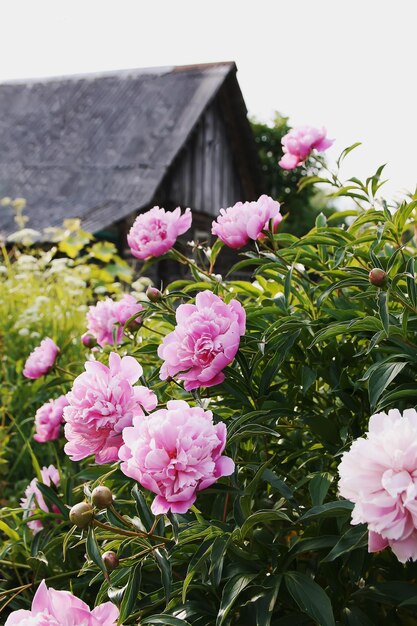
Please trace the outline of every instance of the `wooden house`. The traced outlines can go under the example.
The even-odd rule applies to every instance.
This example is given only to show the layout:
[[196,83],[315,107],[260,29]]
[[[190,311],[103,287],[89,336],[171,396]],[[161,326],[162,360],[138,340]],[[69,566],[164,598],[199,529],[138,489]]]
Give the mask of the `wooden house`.
[[[200,65],[129,70],[97,75],[74,76],[30,81],[17,81],[0,85],[0,197],[24,197],[27,202],[28,227],[37,230],[52,226],[61,226],[65,218],[79,217],[85,230],[116,242],[121,251],[125,246],[126,234],[137,214],[156,205],[172,210],[176,205],[193,209],[193,231],[186,236],[195,240],[210,239],[211,221],[218,215],[220,208],[229,206],[240,200],[254,200],[262,193],[261,173],[255,144],[233,61]],[[11,207],[0,207],[0,237],[4,238],[17,229]]]

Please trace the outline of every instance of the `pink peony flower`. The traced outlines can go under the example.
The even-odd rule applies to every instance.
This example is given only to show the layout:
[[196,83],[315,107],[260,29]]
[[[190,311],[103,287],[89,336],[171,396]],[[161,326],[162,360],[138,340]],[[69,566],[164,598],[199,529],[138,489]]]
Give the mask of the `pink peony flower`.
[[34,349],[27,359],[23,371],[24,376],[31,379],[37,379],[43,376],[51,369],[55,362],[59,349],[53,340],[48,337],[41,341],[40,345]]
[[224,423],[213,424],[212,411],[205,411],[199,407],[191,407],[183,400],[174,400],[167,403],[167,409],[161,409],[143,418],[135,418],[132,426],[123,431],[124,446],[119,450],[119,456],[122,461],[121,469],[124,474],[136,480],[144,487],[157,494],[151,506],[152,511],[155,515],[168,512],[171,508],[172,513],[185,513],[192,505],[196,499],[196,492],[208,487],[221,477],[231,475],[235,469],[233,459],[222,455],[226,442],[226,427]]
[[157,399],[152,391],[142,386],[133,386],[143,373],[142,366],[131,356],[120,357],[116,352],[109,355],[109,367],[97,361],[86,361],[85,371],[75,379],[72,389],[67,395],[69,405],[64,409],[65,435],[68,442],[63,449],[74,462],[94,454],[96,463],[101,464],[118,460],[118,451],[123,442],[121,433],[124,428],[131,425],[134,417],[142,417],[144,413],[143,409],[150,411],[156,407]]
[[387,413],[382,412],[374,415],[370,418],[367,438],[360,438],[353,442],[350,450],[344,453],[338,469],[340,477],[339,490],[341,495],[355,504],[352,515],[352,524],[367,523],[369,532],[368,543],[368,552],[377,552],[389,546],[402,564],[409,559],[417,560],[417,412],[413,409],[406,409],[402,415],[396,408]]
[[280,204],[268,196],[264,194],[255,202],[238,202],[232,207],[226,209],[220,209],[220,214],[216,220],[212,224],[212,234],[216,235],[228,246],[235,249],[239,248],[247,244],[250,239],[255,240],[263,238],[262,230],[268,230],[269,222],[273,218],[273,223],[274,231],[283,218],[280,212]]
[[36,433],[33,438],[38,442],[44,442],[57,439],[59,437],[60,427],[63,420],[63,408],[68,405],[68,402],[65,395],[62,395],[54,400],[50,400],[38,409],[35,415],[35,421]]
[[203,386],[208,387],[221,383],[225,377],[222,371],[234,358],[239,347],[240,338],[245,332],[246,315],[244,309],[237,300],[231,300],[228,305],[219,297],[207,290],[198,294],[196,298],[196,304],[184,304],[179,306],[176,313],[177,327],[166,336],[158,349],[158,355],[165,361],[161,368],[160,376],[162,380],[178,375],[179,379],[184,381],[184,386],[187,391]]
[[175,243],[178,236],[184,233],[190,228],[192,221],[192,217],[190,209],[186,209],[182,216],[180,206],[173,211],[166,211],[162,208],[156,206],[146,212],[138,215],[127,236],[128,245],[130,246],[132,254],[137,258],[143,260],[152,257],[158,257],[169,251]]
[[[88,332],[81,337],[84,345],[89,346],[91,336],[96,339],[100,346],[114,343],[114,333],[116,328],[116,344],[120,343],[123,336],[123,325],[135,314],[143,310],[142,305],[136,301],[132,295],[126,294],[118,301],[114,301],[109,297],[99,302],[94,306],[90,306],[87,314]],[[135,322],[140,323],[140,318],[138,315]]]
[[[36,509],[40,509],[45,512],[50,512],[50,511],[37,484],[38,480],[34,478],[25,490],[25,497],[21,499],[20,506],[29,511],[29,516],[33,515]],[[52,465],[41,468],[42,483],[50,487],[51,481],[55,486],[59,486],[60,482],[60,478],[58,470]],[[44,528],[41,520],[28,521],[28,526],[32,531],[35,534]],[[59,511],[53,504],[52,511],[59,514]]]
[[46,587],[45,581],[42,580],[33,598],[31,610],[18,610],[11,613],[6,621],[5,626],[116,626],[119,613],[118,609],[111,601],[101,604],[91,611],[88,605],[68,591],[61,591]]
[[334,140],[326,139],[326,128],[318,129],[308,126],[302,126],[300,127],[291,129],[282,139],[282,143],[284,154],[278,164],[284,169],[289,170],[294,169],[305,161],[309,156],[313,149],[322,152],[329,148],[333,144]]

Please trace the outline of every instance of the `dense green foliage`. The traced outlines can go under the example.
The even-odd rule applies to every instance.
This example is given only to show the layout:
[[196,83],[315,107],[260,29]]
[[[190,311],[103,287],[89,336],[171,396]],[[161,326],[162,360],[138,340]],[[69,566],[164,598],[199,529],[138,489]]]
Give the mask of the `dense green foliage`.
[[[156,392],[160,407],[174,397],[209,408],[228,428],[227,452],[236,461],[236,473],[198,494],[197,502],[188,513],[154,517],[148,508],[153,496],[120,472],[118,465],[98,466],[88,461],[73,463],[62,454],[62,443],[34,444],[30,438],[34,410],[47,395],[69,388],[71,376],[55,371],[43,381],[18,380],[21,365],[31,346],[18,331],[29,323],[16,321],[28,313],[28,297],[38,297],[36,273],[29,291],[15,268],[4,267],[3,285],[14,308],[0,318],[3,341],[7,341],[6,367],[8,371],[10,393],[19,393],[23,403],[20,413],[16,396],[6,404],[2,424],[15,443],[8,453],[11,469],[7,479],[16,487],[0,514],[4,540],[0,553],[3,601],[11,600],[8,608],[27,608],[33,595],[30,585],[44,578],[52,587],[71,589],[91,604],[110,598],[121,607],[120,623],[210,626],[279,626],[315,623],[321,625],[415,624],[417,564],[401,565],[389,549],[377,554],[367,554],[367,527],[350,525],[351,503],[337,498],[337,467],[342,453],[366,431],[370,414],[382,409],[414,407],[417,403],[417,291],[415,273],[416,246],[414,228],[417,206],[415,197],[395,208],[377,200],[380,171],[365,183],[355,180],[343,185],[335,173],[319,178],[333,196],[349,196],[356,206],[342,214],[318,215],[311,230],[301,237],[280,231],[246,253],[226,278],[214,274],[219,245],[205,251],[208,259],[205,269],[188,261],[193,280],[182,280],[167,286],[159,303],[144,302],[143,325],[133,334],[130,330],[117,352],[135,356],[144,368],[143,381]],[[159,380],[160,361],[156,352],[162,337],[174,328],[176,307],[208,288],[228,301],[235,297],[245,306],[248,327],[235,360],[227,369],[224,384],[187,394],[178,383]],[[83,307],[92,295],[86,285],[76,297],[62,288],[65,272],[60,274],[49,295],[43,278],[38,290],[60,303],[61,317],[48,305],[37,310],[28,330],[51,335],[72,351],[63,368],[76,375],[82,372],[84,357],[77,339],[83,330]],[[59,463],[62,479],[59,490],[43,487],[46,498],[58,507],[60,514],[38,513],[46,528],[32,537],[18,503],[27,482],[36,474],[37,456],[44,463]],[[85,531],[71,526],[68,507],[89,497],[98,483],[112,488],[115,506],[95,512],[95,522]],[[116,550],[121,563],[109,576],[103,564],[101,553]],[[380,288],[371,284],[367,274],[374,267],[383,268],[388,277]],[[254,271],[251,281],[233,281],[233,271],[245,267]],[[108,352],[106,348],[95,356],[107,364]],[[302,187],[318,180],[302,179]],[[19,428],[26,434],[23,447]],[[344,218],[348,225],[337,226]]]

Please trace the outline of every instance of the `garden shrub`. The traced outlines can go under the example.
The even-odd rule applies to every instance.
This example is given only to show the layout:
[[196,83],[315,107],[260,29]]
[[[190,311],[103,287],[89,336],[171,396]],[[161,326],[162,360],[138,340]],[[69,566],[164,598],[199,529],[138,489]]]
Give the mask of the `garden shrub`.
[[[322,169],[318,176],[303,178],[300,185],[319,184],[333,198],[350,196],[354,208],[317,217],[315,227],[300,238],[282,231],[275,214],[265,210],[266,198],[243,208],[230,227],[244,229],[253,246],[226,276],[216,274],[215,263],[222,241],[204,250],[207,260],[204,267],[171,249],[166,256],[188,265],[191,278],[149,291],[138,321],[136,312],[124,324],[122,338],[115,322],[113,337],[92,352],[78,340],[86,330],[85,307],[89,292],[70,304],[67,291],[47,305],[57,308],[51,317],[42,306],[31,319],[29,332],[52,337],[63,352],[47,376],[34,382],[21,378],[22,366],[32,347],[18,331],[28,325],[27,318],[38,292],[45,293],[45,283],[33,277],[33,300],[3,314],[3,338],[11,347],[6,359],[9,393],[19,392],[9,407],[24,403],[26,445],[19,451],[14,488],[2,510],[0,563],[5,611],[30,608],[34,588],[44,579],[49,588],[70,590],[92,607],[110,600],[119,607],[119,624],[282,626],[289,624],[413,624],[417,594],[415,562],[397,558],[394,546],[368,553],[368,527],[357,511],[352,525],[353,502],[340,496],[338,468],[354,442],[366,435],[371,415],[396,409],[402,413],[417,404],[417,293],[415,275],[417,197],[410,197],[395,207],[380,198],[381,168],[364,183],[356,179],[340,183],[340,173]],[[393,542],[402,537],[415,541],[414,497],[417,463],[411,452],[405,481],[401,446],[413,445],[411,427],[397,443],[394,436],[367,461],[382,465],[391,451],[398,464],[383,477],[385,506],[389,495],[406,523]],[[70,390],[65,416],[66,437],[44,444],[32,443],[34,411],[46,398]],[[36,483],[48,506],[24,511],[17,505],[26,485],[38,474],[36,465],[57,464],[60,485]],[[20,284],[18,260],[6,285],[10,304]],[[359,461],[355,486],[360,500],[367,487]],[[15,410],[7,409],[2,417],[8,436],[18,437],[11,427]],[[234,271],[251,268],[252,280],[233,280]],[[38,519],[44,528],[33,535],[27,524]],[[245,220],[256,215],[260,218],[249,230]],[[387,423],[392,429],[395,414],[388,414]],[[338,159],[339,167],[353,146]],[[63,341],[70,346],[66,361]],[[416,413],[407,411],[411,424]]]

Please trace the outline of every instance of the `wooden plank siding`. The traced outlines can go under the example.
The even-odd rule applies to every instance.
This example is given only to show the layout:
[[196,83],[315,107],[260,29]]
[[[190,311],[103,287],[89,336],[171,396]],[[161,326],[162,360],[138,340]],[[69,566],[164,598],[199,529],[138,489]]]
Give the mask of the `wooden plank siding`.
[[[238,148],[236,140],[236,129],[231,130],[225,122],[223,105],[217,96],[207,108],[201,117],[193,132],[173,163],[147,210],[156,204],[168,210],[172,210],[179,206],[183,208],[189,207],[193,212],[193,222],[191,230],[179,238],[178,244],[187,255],[192,255],[192,251],[186,243],[191,240],[206,244],[212,243],[214,238],[211,234],[212,221],[218,216],[221,208],[226,208],[241,200],[253,200],[255,196],[245,197],[244,187],[249,187],[242,182],[242,174],[245,174],[237,161],[235,152]],[[162,260],[148,269],[148,276],[159,286],[177,278],[190,277],[183,266],[171,261]],[[220,254],[216,270],[224,275],[238,259],[237,253],[225,247]],[[125,222],[124,233],[133,222],[134,216]],[[238,277],[246,277],[247,273],[241,272]],[[129,251],[125,249],[125,255],[129,257]]]
[[187,144],[178,156],[164,183],[163,188],[159,191],[158,196],[164,199],[166,204],[186,207],[203,214],[214,217],[218,215],[220,208],[226,208],[239,200],[244,200],[242,186],[226,127],[221,115],[218,102],[214,101],[205,111]]

